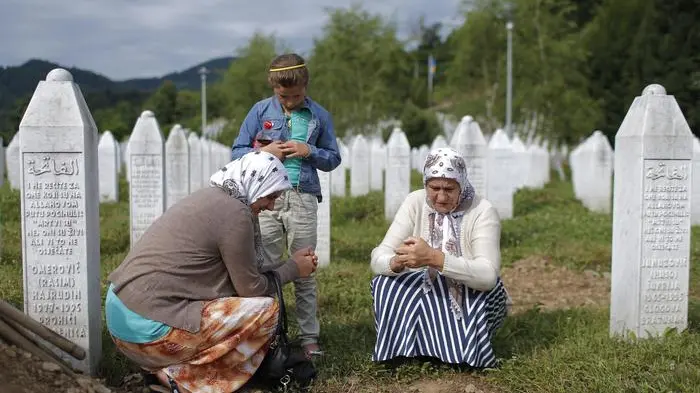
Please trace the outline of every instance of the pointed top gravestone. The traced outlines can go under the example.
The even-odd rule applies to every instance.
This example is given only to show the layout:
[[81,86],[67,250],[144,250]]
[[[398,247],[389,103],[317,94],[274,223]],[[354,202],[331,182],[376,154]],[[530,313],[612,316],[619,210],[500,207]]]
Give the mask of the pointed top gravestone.
[[351,196],[359,196],[366,195],[369,191],[370,168],[369,161],[369,144],[363,135],[357,135],[353,141],[350,151],[351,151],[351,162],[352,162],[350,170],[350,192]]
[[130,205],[131,246],[133,247],[147,229],[165,210],[165,170],[163,137],[153,111],[145,110],[138,119],[131,134],[128,147],[129,151],[130,173],[131,180],[129,185]]
[[690,201],[692,177],[693,136],[681,110],[673,96],[667,95],[661,85],[649,85],[632,103],[619,129],[615,140],[612,257],[610,327],[611,335],[644,337],[663,335],[669,327],[684,331],[688,324],[688,304],[690,248]]
[[190,191],[189,150],[188,142],[183,129],[178,123],[171,130],[165,144],[165,163],[166,189],[166,209],[173,205],[188,195]]
[[100,239],[97,128],[82,93],[69,72],[63,69],[53,69],[47,76],[45,81],[40,81],[29,103],[19,126],[19,134],[22,234],[22,256],[24,276],[24,311],[32,318],[86,350],[87,356],[82,360],[76,360],[47,343],[58,355],[82,372],[96,374],[101,357],[102,341],[100,279]]
[[410,145],[404,132],[399,128],[394,128],[387,143],[387,162],[385,184],[385,218],[389,221],[393,220],[396,213],[406,197],[410,192],[410,176],[411,172],[410,153]]
[[202,154],[201,141],[199,137],[196,133],[193,132],[188,135],[189,157],[189,169],[190,189],[190,193],[197,191],[203,187],[202,180],[203,171],[202,170]]
[[489,142],[487,152],[487,174],[488,180],[487,184],[486,197],[496,208],[499,214],[502,219],[509,219],[513,217],[513,196],[516,182],[515,178],[517,169],[514,164],[514,157],[511,144],[506,133],[501,129],[497,129],[494,133]]
[[436,149],[445,147],[449,147],[449,145],[446,140],[444,136],[444,135],[441,134],[436,137],[435,138],[432,143],[429,150],[432,151]]
[[102,135],[99,140],[98,147],[98,152],[99,190],[101,202],[114,202],[118,201],[119,191],[119,181],[117,164],[119,160],[116,140],[114,138],[111,132],[107,130]]
[[482,132],[477,122],[471,120],[469,116],[465,116],[456,129],[453,148],[461,154],[464,159],[467,166],[468,176],[470,182],[478,195],[485,196],[486,190],[486,170],[487,146]]

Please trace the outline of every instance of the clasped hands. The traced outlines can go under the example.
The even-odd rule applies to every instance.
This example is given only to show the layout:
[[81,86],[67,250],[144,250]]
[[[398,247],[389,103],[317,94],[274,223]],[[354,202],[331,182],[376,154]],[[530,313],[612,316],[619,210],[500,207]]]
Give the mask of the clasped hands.
[[395,250],[395,256],[391,258],[390,265],[391,270],[398,274],[406,268],[418,268],[426,266],[436,268],[441,270],[444,262],[444,255],[441,251],[430,246],[422,238],[411,236],[404,240],[402,245]]
[[284,142],[280,141],[274,141],[260,149],[272,154],[282,161],[286,158],[304,158],[310,156],[310,148],[308,144],[296,141],[288,141]]
[[300,249],[293,253],[292,258],[297,265],[299,272],[300,277],[304,278],[309,276],[316,271],[318,263],[318,258],[314,251],[313,247],[310,246]]

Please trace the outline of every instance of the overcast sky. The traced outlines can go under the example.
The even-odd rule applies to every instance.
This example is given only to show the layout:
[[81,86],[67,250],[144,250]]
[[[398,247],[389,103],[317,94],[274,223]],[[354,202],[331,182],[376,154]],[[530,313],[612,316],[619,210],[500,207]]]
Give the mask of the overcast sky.
[[[68,67],[73,66],[94,71],[116,80],[140,77],[161,76],[173,71],[180,71],[212,58],[233,55],[237,47],[243,46],[254,32],[275,33],[296,51],[307,54],[311,48],[313,38],[321,35],[321,29],[327,20],[324,8],[329,7],[347,7],[351,3],[338,0],[138,0],[0,0],[0,66],[19,65],[34,57],[55,62]],[[404,37],[422,14],[428,23],[442,21],[452,25],[459,20],[459,0],[371,0],[364,3],[364,9],[397,20],[400,33]]]

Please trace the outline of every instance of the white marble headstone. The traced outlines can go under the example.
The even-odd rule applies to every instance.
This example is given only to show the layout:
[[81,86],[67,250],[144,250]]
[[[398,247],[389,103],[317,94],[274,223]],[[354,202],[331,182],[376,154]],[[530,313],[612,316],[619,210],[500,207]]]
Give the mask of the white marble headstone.
[[100,236],[97,128],[79,87],[73,81],[72,75],[64,69],[55,69],[48,73],[45,81],[40,81],[28,105],[19,127],[20,168],[23,266],[24,275],[24,310],[26,314],[86,350],[86,359],[79,361],[54,348],[59,356],[84,373],[96,374],[101,357],[102,345],[100,278]]
[[411,147],[405,134],[401,129],[395,127],[387,143],[387,162],[385,184],[385,219],[391,221],[401,205],[410,192],[411,187],[410,180],[411,169],[410,154]]
[[370,163],[370,191],[381,191],[384,187],[384,173],[386,165],[386,149],[382,141],[378,138],[372,138],[370,142],[370,153],[369,157]]
[[209,185],[209,180],[214,172],[216,167],[211,167],[211,141],[204,136],[201,136],[200,141],[201,154],[202,170],[202,187],[205,187]]
[[185,197],[190,194],[189,145],[183,129],[178,123],[171,130],[165,144],[165,163],[166,203],[166,209],[173,205]]
[[331,173],[317,170],[322,194],[322,201],[318,203],[317,220],[317,243],[315,252],[318,257],[318,263],[319,267],[324,267],[330,265],[331,253],[331,191],[330,187]]
[[199,137],[196,133],[193,132],[188,135],[189,155],[189,169],[190,189],[190,193],[197,191],[203,187],[202,178],[203,180],[202,159],[202,154],[201,141]]
[[691,211],[693,136],[681,110],[673,96],[667,94],[661,85],[648,85],[640,96],[635,98],[616,135],[615,150],[611,289],[610,334],[627,336],[631,333],[638,338],[663,335],[667,328],[686,329],[688,324],[688,305],[690,246],[690,215]]
[[352,163],[350,170],[350,192],[351,196],[359,196],[366,195],[369,191],[370,164],[369,159],[369,145],[364,136],[358,134],[353,141],[351,148]]
[[137,120],[132,132],[129,143],[129,156],[131,181],[129,185],[131,245],[133,247],[148,228],[165,211],[165,166],[163,137],[153,111],[145,110]]
[[455,130],[454,143],[453,148],[462,155],[467,166],[468,177],[470,182],[478,195],[483,196],[486,194],[486,184],[487,146],[482,132],[478,123],[472,120],[470,116],[465,116]]
[[111,132],[107,130],[101,136],[99,140],[98,147],[99,186],[100,202],[114,202],[118,201],[119,193],[119,181],[117,164],[118,158],[117,144]]
[[335,196],[344,197],[346,196],[346,170],[347,166],[346,160],[348,159],[347,154],[348,156],[347,148],[343,142],[338,137],[337,142],[338,146],[341,156],[341,164],[336,167],[331,173],[331,195]]
[[4,143],[3,139],[0,137],[0,149],[0,185],[1,187],[4,183],[5,174],[6,168],[5,152]]
[[487,178],[488,176],[486,199],[494,205],[498,212],[501,219],[509,219],[513,217],[513,197],[516,181],[515,177],[517,168],[515,166],[514,157],[510,142],[506,133],[501,129],[497,129],[492,136],[489,142],[488,149]]
[[6,149],[5,155],[7,167],[7,173],[8,181],[12,189],[20,189],[20,172],[19,149],[20,141],[19,136],[19,132],[16,132],[13,137],[9,143]]

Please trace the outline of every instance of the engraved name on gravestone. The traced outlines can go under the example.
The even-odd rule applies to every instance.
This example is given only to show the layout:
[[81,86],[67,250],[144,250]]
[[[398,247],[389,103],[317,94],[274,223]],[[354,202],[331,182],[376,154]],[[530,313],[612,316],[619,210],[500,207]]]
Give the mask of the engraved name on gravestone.
[[663,160],[645,159],[644,200],[642,207],[643,226],[642,237],[641,290],[643,294],[640,315],[641,331],[649,327],[655,330],[666,325],[678,326],[687,324],[688,264],[688,257],[690,242],[690,162],[686,160]]
[[674,97],[667,95],[663,86],[650,85],[634,100],[616,136],[613,219],[612,285],[611,291],[610,332],[614,335],[631,333],[639,337],[662,335],[669,327],[682,330],[687,327],[690,244],[690,228],[692,169],[692,133]]
[[152,111],[144,111],[138,119],[133,130],[129,143],[129,156],[131,180],[129,184],[130,196],[130,214],[131,246],[133,247],[147,229],[165,211],[164,143],[158,124]]
[[101,354],[101,320],[99,226],[99,196],[97,142],[97,129],[81,92],[68,71],[55,68],[37,87],[20,124],[20,157],[22,237],[22,253],[24,272],[24,309],[28,315],[86,350],[86,359],[79,361],[54,348],[57,354],[81,371],[92,374],[96,373]]

